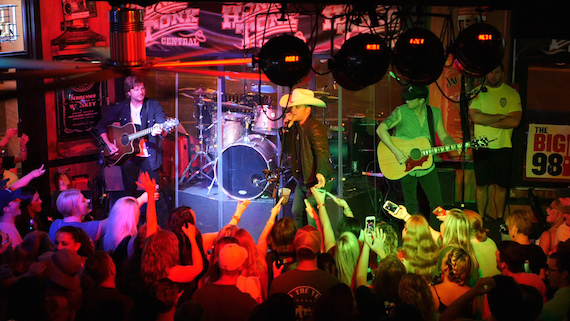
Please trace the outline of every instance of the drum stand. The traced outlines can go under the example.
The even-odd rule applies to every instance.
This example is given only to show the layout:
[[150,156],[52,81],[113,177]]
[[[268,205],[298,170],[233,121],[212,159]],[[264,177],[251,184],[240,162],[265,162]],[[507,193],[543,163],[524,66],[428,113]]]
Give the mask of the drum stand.
[[[199,135],[200,149],[192,158],[183,172],[179,181],[179,186],[183,183],[185,179],[184,178],[191,169],[193,163],[199,158],[200,167],[187,179],[188,182],[198,176],[199,180],[205,177],[213,182],[214,178],[208,175],[205,171],[206,168],[214,163],[204,150],[204,137],[203,133],[204,129],[203,118],[203,107],[205,104],[200,94],[197,105],[199,108],[199,114],[198,125]],[[208,128],[212,126],[211,124]]]

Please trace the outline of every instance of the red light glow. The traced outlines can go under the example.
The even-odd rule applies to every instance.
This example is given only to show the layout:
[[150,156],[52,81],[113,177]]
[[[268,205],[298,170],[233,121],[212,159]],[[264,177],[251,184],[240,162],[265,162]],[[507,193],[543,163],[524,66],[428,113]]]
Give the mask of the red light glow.
[[483,41],[488,41],[493,40],[493,35],[491,34],[479,34],[478,36],[478,40]]
[[381,48],[380,44],[374,43],[370,44],[367,44],[366,46],[366,50],[371,51],[379,51]]
[[299,62],[299,56],[297,55],[292,55],[288,56],[285,56],[284,61],[290,63],[295,62]]
[[410,44],[413,45],[423,45],[425,43],[425,39],[423,38],[411,38],[409,41]]

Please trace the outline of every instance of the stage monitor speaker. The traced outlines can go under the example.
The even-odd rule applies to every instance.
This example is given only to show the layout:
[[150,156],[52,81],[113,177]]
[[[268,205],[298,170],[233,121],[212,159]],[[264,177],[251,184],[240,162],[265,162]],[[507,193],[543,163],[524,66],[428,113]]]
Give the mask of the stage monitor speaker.
[[455,184],[456,180],[456,173],[454,169],[447,169],[437,168],[441,190],[443,202],[444,202],[443,206],[447,208],[453,207],[455,204],[457,199],[455,193],[456,195],[456,188]]

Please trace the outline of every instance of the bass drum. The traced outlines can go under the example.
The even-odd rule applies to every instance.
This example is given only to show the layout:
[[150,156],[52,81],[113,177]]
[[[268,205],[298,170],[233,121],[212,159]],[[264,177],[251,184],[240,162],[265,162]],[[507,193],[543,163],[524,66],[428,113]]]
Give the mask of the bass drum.
[[[221,160],[223,163],[223,168],[222,191],[231,198],[242,200],[255,198],[261,195],[265,191],[269,184],[265,179],[265,175],[264,170],[274,171],[276,163],[276,147],[270,140],[260,135],[249,135],[237,141],[232,145],[226,148],[222,151]],[[215,166],[215,173],[218,173],[218,164],[220,157],[217,158]]]

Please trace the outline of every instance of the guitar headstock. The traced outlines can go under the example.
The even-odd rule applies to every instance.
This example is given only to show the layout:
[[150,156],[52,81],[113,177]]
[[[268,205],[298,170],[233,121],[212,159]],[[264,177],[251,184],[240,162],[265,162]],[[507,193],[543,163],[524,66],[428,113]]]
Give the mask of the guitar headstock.
[[472,139],[470,142],[470,146],[475,149],[488,147],[490,141],[489,141],[487,137],[483,136],[481,137]]
[[163,130],[169,131],[178,126],[179,122],[180,121],[176,118],[169,118],[168,120],[161,125]]

